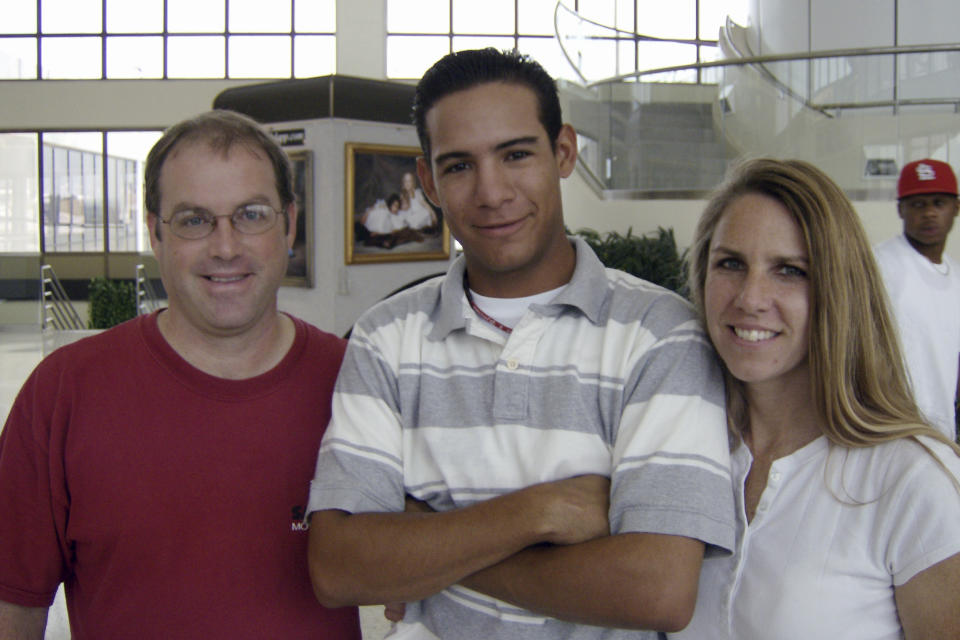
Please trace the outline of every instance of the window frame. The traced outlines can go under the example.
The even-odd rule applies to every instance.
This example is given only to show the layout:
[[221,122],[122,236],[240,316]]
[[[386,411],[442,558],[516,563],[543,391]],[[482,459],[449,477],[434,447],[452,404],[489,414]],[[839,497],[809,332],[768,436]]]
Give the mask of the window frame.
[[[336,1],[333,0],[333,31],[297,30],[297,4],[311,2],[316,0],[290,0],[290,28],[288,32],[266,31],[231,31],[229,17],[231,0],[224,0],[224,29],[220,31],[170,31],[168,23],[168,0],[162,0],[163,22],[161,31],[109,31],[107,27],[108,21],[108,2],[103,0],[99,32],[43,32],[43,0],[36,0],[36,23],[34,32],[9,33],[0,31],[0,41],[16,39],[33,38],[35,42],[36,67],[33,74],[20,77],[0,77],[1,81],[74,79],[97,80],[114,79],[108,72],[108,43],[111,38],[161,38],[161,75],[131,77],[127,75],[119,76],[116,79],[173,80],[184,79],[179,76],[170,77],[168,67],[170,37],[221,37],[223,41],[223,65],[220,75],[190,76],[190,79],[242,79],[277,80],[297,78],[297,38],[304,36],[330,38],[334,44],[333,48],[336,52]],[[230,39],[237,36],[248,37],[289,37],[290,61],[285,75],[255,76],[241,72],[237,75],[230,75]],[[75,77],[45,75],[43,49],[46,42],[70,38],[96,38],[100,49],[99,74]],[[331,65],[332,73],[336,73],[337,62],[335,52]]]
[[[619,34],[602,38],[620,43],[624,41],[632,45],[633,53],[632,70],[621,72],[625,74],[641,70],[638,64],[640,45],[644,43],[655,42],[674,43],[696,47],[696,62],[701,63],[711,58],[704,58],[704,48],[716,48],[719,40],[704,38],[700,31],[700,0],[694,0],[695,8],[693,19],[693,38],[662,38],[649,34],[638,34],[637,14],[636,4],[641,0],[635,0],[633,15],[632,34]],[[520,5],[524,0],[513,0],[514,10],[514,34],[492,33],[464,33],[454,31],[454,0],[447,0],[449,9],[449,29],[446,33],[428,32],[391,32],[388,26],[385,30],[385,38],[388,43],[391,37],[428,37],[432,38],[445,37],[447,41],[447,53],[454,52],[454,38],[465,36],[483,38],[512,38],[514,50],[520,50],[520,39],[538,39],[551,40],[555,38],[554,34],[549,35],[519,32]],[[704,75],[704,71],[698,69],[696,73],[696,81],[691,84],[702,84],[710,82]],[[418,79],[405,76],[393,76],[387,73],[386,78],[392,80],[413,80]],[[580,5],[589,0],[572,0],[573,10],[579,10]],[[389,12],[389,4],[392,0],[385,0],[385,9]]]

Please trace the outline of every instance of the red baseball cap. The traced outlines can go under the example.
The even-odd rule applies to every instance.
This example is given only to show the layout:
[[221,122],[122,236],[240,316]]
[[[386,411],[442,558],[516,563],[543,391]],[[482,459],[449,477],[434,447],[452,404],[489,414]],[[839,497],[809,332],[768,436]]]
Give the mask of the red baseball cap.
[[899,178],[897,187],[898,199],[914,195],[943,193],[958,196],[958,186],[957,179],[950,165],[941,161],[930,159],[924,159],[911,162],[904,166]]

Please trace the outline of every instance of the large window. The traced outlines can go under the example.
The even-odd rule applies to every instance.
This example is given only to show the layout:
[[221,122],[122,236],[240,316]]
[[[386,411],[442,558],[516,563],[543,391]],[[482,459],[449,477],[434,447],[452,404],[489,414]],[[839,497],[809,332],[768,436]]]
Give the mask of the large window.
[[143,252],[148,246],[142,203],[143,163],[149,149],[162,133],[157,131],[118,132],[64,132],[0,134],[0,253],[77,252]]
[[39,209],[38,143],[36,134],[9,133],[0,135],[0,253],[37,253],[39,249]]
[[[387,0],[387,77],[401,79],[417,79],[438,58],[451,51],[490,46],[500,49],[516,49],[535,58],[555,77],[575,80],[579,77],[563,54],[555,37],[554,11],[557,0]],[[566,0],[562,3],[586,19],[610,29],[587,27],[591,37],[580,44],[576,63],[588,79],[599,79],[638,71],[716,60],[718,32],[728,15],[742,23],[747,13],[747,0]],[[711,79],[698,77],[694,70],[645,79],[675,82],[703,82]]]
[[241,78],[297,78],[335,73],[335,0],[89,0],[0,0],[0,79]]

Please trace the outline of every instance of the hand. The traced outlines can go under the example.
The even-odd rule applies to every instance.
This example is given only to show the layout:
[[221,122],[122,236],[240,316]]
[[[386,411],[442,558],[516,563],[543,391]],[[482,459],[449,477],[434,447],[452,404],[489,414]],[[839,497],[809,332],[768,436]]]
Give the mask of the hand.
[[[517,491],[517,495],[523,494],[530,503],[529,510],[534,517],[540,518],[541,528],[547,532],[543,542],[566,545],[578,543],[609,535],[609,522],[608,518],[610,481],[603,475],[583,475],[539,484]],[[435,513],[429,504],[407,495],[405,501],[405,513]]]
[[404,511],[407,513],[435,513],[435,510],[431,508],[427,502],[418,500],[407,494],[405,500],[405,507]]
[[598,475],[583,475],[533,486],[529,490],[543,495],[537,496],[540,514],[548,530],[546,541],[555,544],[566,545],[579,543],[609,535],[609,500],[610,482],[608,478]]
[[385,605],[384,613],[384,617],[391,622],[401,622],[405,615],[405,603],[390,603]]

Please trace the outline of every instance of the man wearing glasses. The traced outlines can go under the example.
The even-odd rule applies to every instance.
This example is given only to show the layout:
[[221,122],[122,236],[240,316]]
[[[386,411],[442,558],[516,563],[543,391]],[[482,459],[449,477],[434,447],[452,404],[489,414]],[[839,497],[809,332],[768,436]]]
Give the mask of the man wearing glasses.
[[277,295],[295,233],[296,212],[289,164],[280,146],[251,119],[228,112],[211,112],[171,127],[150,151],[145,170],[145,200],[150,237],[170,306],[57,351],[41,363],[21,390],[0,440],[0,637],[42,638],[48,609],[60,582],[64,582],[73,638],[165,638],[360,637],[356,608],[325,609],[315,602],[305,564],[307,537],[303,514],[316,449],[329,416],[331,389],[345,349],[342,340],[277,311]]

